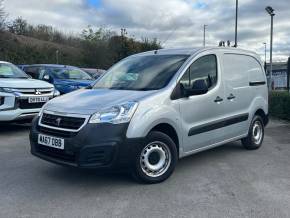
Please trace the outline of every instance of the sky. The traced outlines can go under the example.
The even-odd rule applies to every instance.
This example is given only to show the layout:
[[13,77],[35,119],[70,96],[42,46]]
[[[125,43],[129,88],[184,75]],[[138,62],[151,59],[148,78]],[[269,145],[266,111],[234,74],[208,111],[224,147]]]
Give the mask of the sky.
[[[20,16],[33,24],[44,24],[51,25],[67,33],[74,33],[76,34],[89,25],[96,28],[103,27],[119,32],[121,28],[126,28],[129,35],[139,39],[143,37],[152,38],[157,38],[165,48],[188,47],[198,47],[202,46],[203,40],[203,25],[207,24],[206,37],[206,42],[207,46],[217,46],[219,41],[225,41],[230,40],[234,45],[235,9],[235,0],[24,0],[4,0],[5,11],[9,14],[9,19],[13,19]],[[276,15],[274,18],[274,34],[273,57],[274,61],[286,61],[290,54],[290,0],[239,0],[239,18],[238,33],[239,47],[252,50],[260,54],[264,60],[264,42],[267,42],[267,60],[269,60],[270,28],[270,16],[265,12],[265,7],[269,5],[275,9]]]

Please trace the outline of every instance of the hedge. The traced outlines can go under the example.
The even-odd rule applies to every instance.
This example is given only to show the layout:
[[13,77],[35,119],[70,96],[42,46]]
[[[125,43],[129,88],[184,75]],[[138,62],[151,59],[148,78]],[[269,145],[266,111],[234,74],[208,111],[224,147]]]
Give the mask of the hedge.
[[281,92],[275,91],[277,92],[271,92],[269,95],[269,110],[270,116],[271,116],[282,119],[289,120],[290,122],[290,94],[287,92]]

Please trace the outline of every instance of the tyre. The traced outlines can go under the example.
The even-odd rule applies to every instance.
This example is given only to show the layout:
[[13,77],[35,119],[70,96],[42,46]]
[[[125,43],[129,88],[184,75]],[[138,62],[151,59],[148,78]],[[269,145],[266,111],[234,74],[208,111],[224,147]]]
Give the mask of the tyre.
[[132,173],[134,178],[141,182],[151,184],[155,183],[159,183],[165,180],[170,177],[174,170],[177,163],[178,158],[176,145],[171,138],[167,135],[161,132],[155,131],[151,131],[145,139],[145,143],[144,143],[138,147],[134,156],[134,165]]
[[256,115],[255,115],[251,123],[248,135],[247,137],[241,140],[243,145],[246,149],[251,150],[259,149],[261,146],[263,142],[264,136],[264,125],[263,120],[260,116]]

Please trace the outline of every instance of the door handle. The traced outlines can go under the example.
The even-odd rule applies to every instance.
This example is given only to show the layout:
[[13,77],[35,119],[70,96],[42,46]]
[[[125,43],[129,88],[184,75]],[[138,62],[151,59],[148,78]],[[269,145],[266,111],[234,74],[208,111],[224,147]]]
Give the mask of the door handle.
[[221,97],[217,96],[215,100],[213,101],[217,103],[224,101],[223,100]]
[[229,100],[235,99],[236,98],[232,93],[226,98]]

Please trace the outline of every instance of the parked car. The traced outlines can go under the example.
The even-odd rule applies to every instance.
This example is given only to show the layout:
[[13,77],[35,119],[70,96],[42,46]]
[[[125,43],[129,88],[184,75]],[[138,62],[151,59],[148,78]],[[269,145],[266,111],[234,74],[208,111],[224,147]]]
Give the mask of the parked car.
[[30,65],[28,65],[20,64],[22,65],[15,65],[20,69],[22,70],[26,67]]
[[203,48],[201,49],[167,49],[143,53],[128,57],[115,65],[89,89],[83,89],[55,99],[46,104],[33,123],[30,137],[32,154],[45,160],[64,165],[83,168],[96,168],[107,169],[123,167],[128,167],[132,172],[135,178],[148,183],[156,183],[167,179],[172,173],[179,159],[232,141],[241,140],[246,149],[258,149],[262,144],[264,136],[264,127],[268,122],[268,92],[263,64],[257,54],[247,51],[234,48]]
[[32,79],[20,69],[14,65],[10,63],[0,61],[0,122],[7,121],[18,121],[22,120],[31,119],[37,114],[39,113],[41,107],[48,101],[59,94],[52,85],[46,82]]
[[95,79],[98,79],[101,75],[105,73],[106,71],[101,69],[87,68],[82,68],[82,70],[83,70],[89,74]]
[[87,87],[93,82],[93,78],[87,73],[77,67],[61,65],[40,64],[36,65],[32,65],[24,67],[24,71],[33,78],[46,81],[54,85],[57,90],[62,94],[65,94],[74,91],[78,89]]

